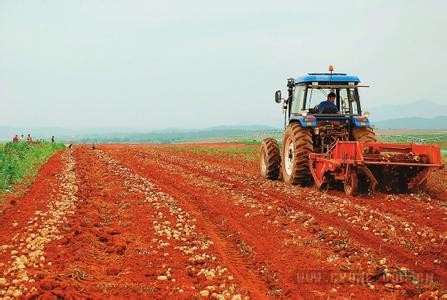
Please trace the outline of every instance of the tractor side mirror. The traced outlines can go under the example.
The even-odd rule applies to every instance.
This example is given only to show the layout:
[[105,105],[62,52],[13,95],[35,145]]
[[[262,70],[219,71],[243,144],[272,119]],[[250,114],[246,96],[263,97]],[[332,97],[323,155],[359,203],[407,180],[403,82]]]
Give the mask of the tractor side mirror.
[[276,103],[280,103],[281,101],[281,91],[279,90],[278,89],[275,93],[275,101]]

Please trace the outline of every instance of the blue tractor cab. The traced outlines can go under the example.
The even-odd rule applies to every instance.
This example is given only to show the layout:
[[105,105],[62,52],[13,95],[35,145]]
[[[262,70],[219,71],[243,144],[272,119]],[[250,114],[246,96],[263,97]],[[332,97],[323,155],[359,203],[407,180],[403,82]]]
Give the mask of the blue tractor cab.
[[[358,76],[341,73],[308,73],[295,79],[289,78],[287,83],[288,91],[288,95],[287,99],[282,99],[280,90],[276,92],[275,99],[277,103],[283,102],[286,110],[285,125],[289,122],[298,122],[304,127],[317,127],[317,120],[348,120],[353,127],[371,127],[367,116],[362,116],[362,109],[360,104],[359,87],[367,87],[360,84],[360,80]],[[320,112],[319,104],[327,100],[327,97],[330,92],[335,93],[336,97],[335,103],[337,111]]]

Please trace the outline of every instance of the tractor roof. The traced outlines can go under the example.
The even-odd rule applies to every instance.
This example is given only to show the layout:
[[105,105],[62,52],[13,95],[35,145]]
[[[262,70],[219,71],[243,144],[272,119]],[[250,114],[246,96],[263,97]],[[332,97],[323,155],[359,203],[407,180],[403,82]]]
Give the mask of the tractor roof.
[[328,82],[326,83],[335,82],[350,82],[359,83],[360,79],[356,76],[352,75],[348,75],[344,73],[307,73],[307,74],[300,76],[295,79],[295,83],[301,83],[322,82]]

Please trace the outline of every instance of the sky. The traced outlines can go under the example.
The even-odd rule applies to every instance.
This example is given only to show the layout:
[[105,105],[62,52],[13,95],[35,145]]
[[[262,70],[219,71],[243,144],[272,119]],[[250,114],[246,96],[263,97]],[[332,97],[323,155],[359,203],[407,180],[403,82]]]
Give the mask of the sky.
[[328,65],[334,65],[336,71],[355,74],[372,87],[361,91],[364,110],[375,106],[421,101],[421,115],[430,116],[430,108],[424,108],[423,102],[428,100],[443,104],[447,89],[445,74],[447,70],[447,17],[447,1],[435,0],[360,1],[356,0],[320,1],[277,0],[267,1],[211,1],[199,0],[179,1],[50,0],[32,1],[0,0],[0,126],[35,127],[55,126],[75,129],[96,128],[118,128],[148,130],[164,128],[200,128],[224,125],[264,124],[282,126],[281,108],[274,101],[274,91],[280,89],[286,93],[286,79],[308,72],[326,72]]

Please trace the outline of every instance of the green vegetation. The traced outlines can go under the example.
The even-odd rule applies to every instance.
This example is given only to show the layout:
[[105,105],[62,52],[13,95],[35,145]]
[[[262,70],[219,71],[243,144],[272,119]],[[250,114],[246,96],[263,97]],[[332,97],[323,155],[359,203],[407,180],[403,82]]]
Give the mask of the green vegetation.
[[261,145],[261,142],[263,141],[259,140],[244,140],[240,141],[240,142],[246,145]]
[[39,169],[48,159],[54,152],[64,147],[64,145],[59,143],[40,142],[33,144],[29,144],[25,142],[17,143],[10,143],[12,142],[0,145],[0,194],[10,191],[13,184],[22,183],[32,179],[37,175]]
[[236,156],[241,159],[248,160],[255,160],[258,158],[259,148],[259,143],[255,143],[253,144],[248,144],[244,146],[240,147],[234,146],[236,147],[225,147],[215,146],[212,144],[205,146],[199,146],[185,147],[178,145],[171,147],[171,150],[176,151],[187,151],[188,153],[199,154],[203,153],[208,154],[215,156],[222,155],[227,155]]
[[[225,137],[224,141],[231,142],[237,142],[245,145],[247,147],[233,147],[229,146],[229,148],[215,147],[211,144],[205,147],[199,146],[195,146],[188,148],[188,151],[199,153],[207,153],[216,155],[223,154],[232,154],[248,160],[257,159],[259,147],[263,138],[270,137],[277,139],[281,149],[282,136],[283,132],[279,130],[265,130],[267,131],[246,132]],[[387,143],[400,143],[405,144],[409,143],[424,144],[432,144],[440,146],[444,161],[447,161],[447,135],[444,130],[443,132],[417,132],[409,134],[381,134],[377,135],[378,140]],[[172,150],[185,151],[186,149],[180,145],[176,145]]]
[[434,144],[438,145],[442,148],[447,148],[447,134],[441,133],[443,134],[431,133],[418,133],[414,134],[406,134],[384,135],[380,135],[378,136],[380,140],[385,141],[400,143],[413,143],[430,144]]

